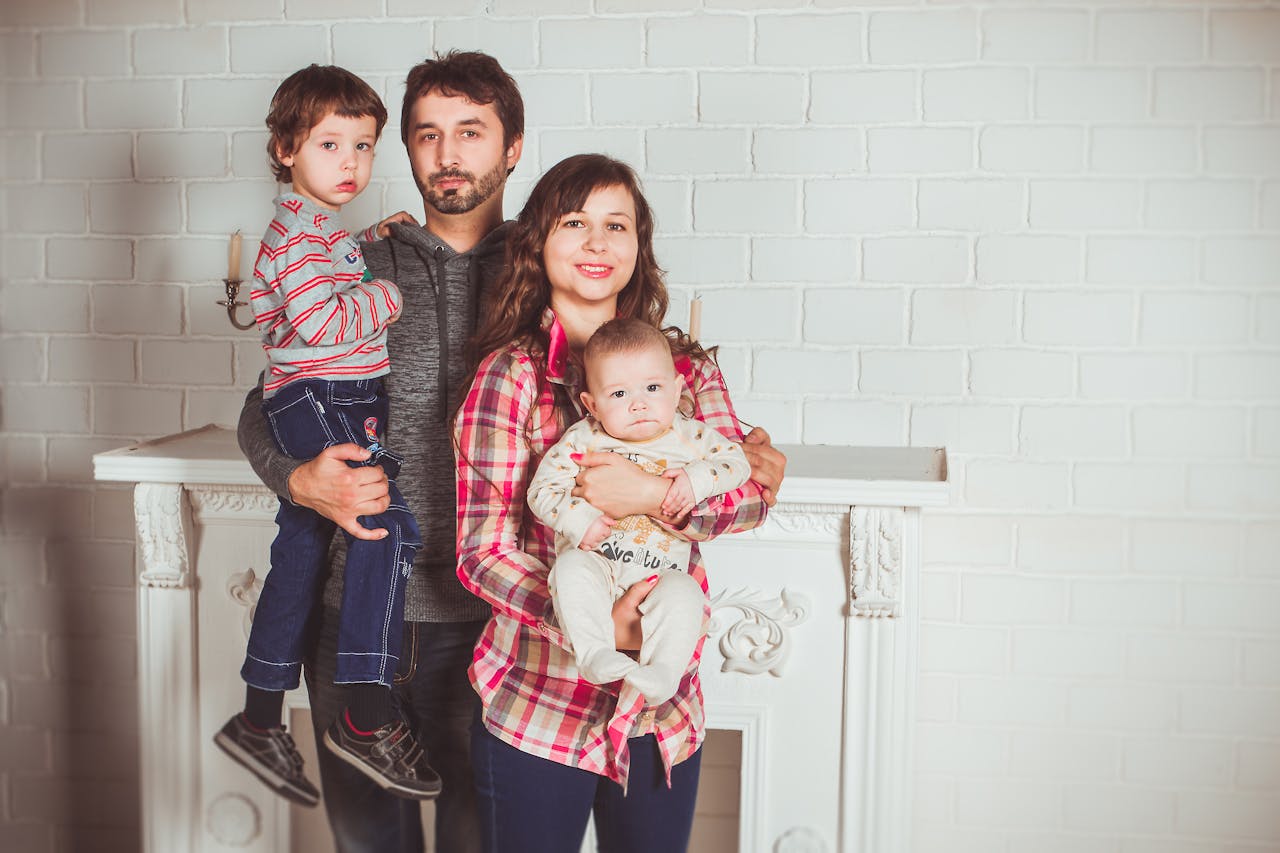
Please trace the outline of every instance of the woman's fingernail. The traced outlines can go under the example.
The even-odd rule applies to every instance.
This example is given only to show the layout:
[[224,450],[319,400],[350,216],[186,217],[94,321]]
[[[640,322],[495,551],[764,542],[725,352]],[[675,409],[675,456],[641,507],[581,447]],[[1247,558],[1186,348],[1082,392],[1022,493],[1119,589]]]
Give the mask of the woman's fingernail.
[[648,583],[655,583],[658,579],[658,575],[654,574],[644,580]]
[[580,462],[584,455],[580,453],[570,453],[569,458],[574,462]]

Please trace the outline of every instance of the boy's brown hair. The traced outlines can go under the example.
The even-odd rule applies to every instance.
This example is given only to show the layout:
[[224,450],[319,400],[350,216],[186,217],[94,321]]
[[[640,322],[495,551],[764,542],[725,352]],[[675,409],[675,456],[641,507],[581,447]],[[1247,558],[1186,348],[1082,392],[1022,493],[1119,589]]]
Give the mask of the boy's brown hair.
[[670,340],[666,334],[655,326],[636,318],[616,318],[601,325],[588,340],[583,353],[584,362],[589,363],[593,358],[622,353],[629,353],[652,349],[670,352]]
[[388,116],[385,106],[375,91],[358,76],[340,67],[313,64],[292,74],[282,82],[273,96],[266,121],[270,134],[267,146],[272,171],[277,181],[287,183],[292,181],[291,169],[283,164],[279,158],[292,154],[315,126],[331,113],[347,118],[374,117],[376,125],[375,139],[380,137]]
[[484,105],[492,104],[503,126],[504,148],[509,148],[514,140],[524,135],[524,105],[517,83],[493,57],[481,52],[455,50],[424,61],[411,69],[407,77],[401,117],[401,136],[403,144],[408,145],[410,115],[415,102],[433,91],[447,97],[463,97],[475,104]]

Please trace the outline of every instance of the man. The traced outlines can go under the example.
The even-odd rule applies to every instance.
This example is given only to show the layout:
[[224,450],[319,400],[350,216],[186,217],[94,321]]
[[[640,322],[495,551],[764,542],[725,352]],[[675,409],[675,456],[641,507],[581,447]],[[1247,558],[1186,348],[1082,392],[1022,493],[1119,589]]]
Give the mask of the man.
[[[392,225],[390,238],[363,246],[370,274],[393,281],[401,288],[404,306],[401,318],[389,328],[388,346],[394,367],[386,382],[390,401],[387,445],[405,458],[397,482],[424,536],[406,591],[404,643],[396,679],[401,707],[444,783],[437,803],[435,849],[443,853],[465,853],[481,849],[470,761],[470,727],[479,703],[466,677],[475,643],[491,611],[463,588],[456,578],[453,450],[449,420],[467,369],[462,350],[475,325],[478,303],[501,271],[505,234],[502,206],[506,178],[521,158],[524,126],[523,104],[516,84],[492,57],[476,52],[454,52],[420,64],[409,72],[402,110],[401,133],[424,204],[425,226]],[[351,444],[334,446],[305,464],[279,454],[260,413],[260,388],[249,393],[239,424],[240,446],[263,481],[276,492],[327,517],[358,538],[381,538],[386,532],[365,530],[357,518],[382,512],[389,505],[387,478],[380,467],[349,468],[347,461],[365,461],[368,451]],[[320,777],[338,853],[421,851],[423,847],[417,804],[390,796],[318,744]],[[333,685],[345,542],[337,536],[314,646],[305,670],[315,732],[322,734],[346,704],[342,687]],[[762,430],[755,430],[744,447],[760,481],[776,490],[785,463]],[[585,489],[593,488],[590,470],[579,480]]]

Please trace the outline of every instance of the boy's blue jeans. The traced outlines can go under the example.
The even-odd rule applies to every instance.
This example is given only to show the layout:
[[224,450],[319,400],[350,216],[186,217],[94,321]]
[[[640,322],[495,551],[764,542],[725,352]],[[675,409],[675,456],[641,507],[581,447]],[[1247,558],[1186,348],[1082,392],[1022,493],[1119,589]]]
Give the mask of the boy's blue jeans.
[[[404,590],[422,536],[395,482],[401,460],[381,447],[389,405],[380,379],[347,381],[298,380],[287,384],[262,405],[279,449],[292,458],[311,459],[327,447],[350,442],[374,451],[365,465],[381,465],[390,479],[390,508],[383,513],[358,519],[366,528],[387,528],[387,537],[367,542],[344,533],[348,543],[338,641],[336,679],[338,683],[380,683],[391,687],[401,648]],[[280,692],[298,687],[309,622],[322,588],[335,524],[317,513],[282,499],[276,521],[279,529],[271,548],[271,566],[258,601],[241,675],[249,686]]]

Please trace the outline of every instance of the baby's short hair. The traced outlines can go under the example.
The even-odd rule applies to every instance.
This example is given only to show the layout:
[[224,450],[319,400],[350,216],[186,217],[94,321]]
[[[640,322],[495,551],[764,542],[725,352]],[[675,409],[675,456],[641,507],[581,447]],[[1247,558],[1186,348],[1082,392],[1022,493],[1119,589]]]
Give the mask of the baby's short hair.
[[292,154],[311,129],[331,113],[348,118],[373,117],[376,123],[375,138],[379,138],[387,120],[387,111],[380,97],[366,82],[351,72],[338,66],[322,66],[313,64],[292,74],[282,82],[273,96],[266,121],[270,134],[267,146],[272,171],[278,182],[292,182],[291,168],[280,162],[280,156]]
[[583,355],[584,361],[589,362],[592,358],[619,353],[634,352],[651,348],[664,350],[670,353],[670,342],[666,334],[659,329],[641,320],[632,318],[616,318],[601,325],[587,342]]

